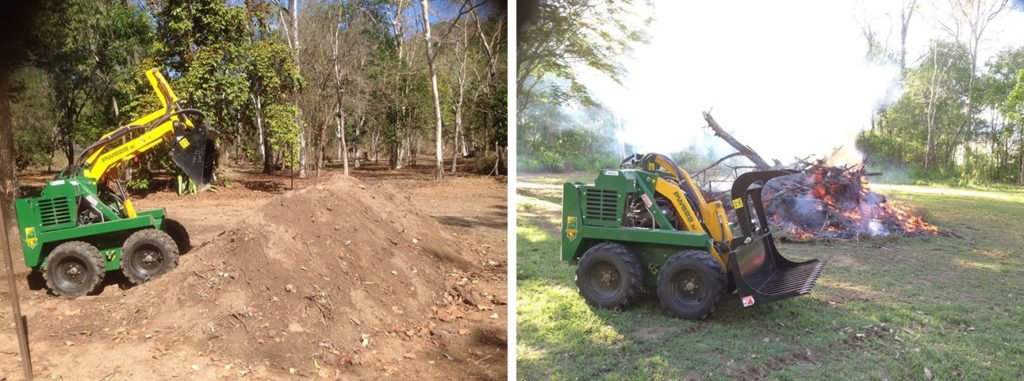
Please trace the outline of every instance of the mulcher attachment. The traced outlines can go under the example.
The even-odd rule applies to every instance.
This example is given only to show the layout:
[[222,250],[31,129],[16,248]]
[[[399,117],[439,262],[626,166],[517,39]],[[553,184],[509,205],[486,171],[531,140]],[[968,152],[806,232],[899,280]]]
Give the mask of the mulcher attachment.
[[769,230],[766,216],[764,212],[761,192],[765,183],[772,178],[797,173],[794,171],[780,170],[745,173],[737,178],[732,187],[732,196],[738,222],[742,231],[742,235],[733,239],[731,247],[735,248],[729,256],[729,265],[735,285],[744,307],[749,307],[759,302],[766,302],[784,299],[810,293],[825,263],[816,259],[803,262],[794,262],[782,257],[774,243],[774,239]]

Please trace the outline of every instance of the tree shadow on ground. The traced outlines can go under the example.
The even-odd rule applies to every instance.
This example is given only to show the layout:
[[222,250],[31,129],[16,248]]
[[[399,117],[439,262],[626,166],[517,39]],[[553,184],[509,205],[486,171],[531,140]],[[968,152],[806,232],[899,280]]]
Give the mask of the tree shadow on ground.
[[507,217],[502,208],[501,212],[492,213],[487,216],[473,217],[451,216],[434,216],[433,218],[443,225],[467,228],[480,226],[497,229],[503,229],[507,227]]

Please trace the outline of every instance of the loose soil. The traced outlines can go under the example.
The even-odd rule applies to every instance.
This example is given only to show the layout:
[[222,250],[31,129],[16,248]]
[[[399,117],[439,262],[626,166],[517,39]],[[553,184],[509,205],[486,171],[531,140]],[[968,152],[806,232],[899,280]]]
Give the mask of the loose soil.
[[[193,246],[173,272],[139,286],[128,287],[121,274],[109,273],[102,294],[70,300],[53,297],[21,268],[18,280],[23,312],[28,318],[35,377],[108,380],[166,378],[236,379],[415,377],[431,379],[502,379],[506,376],[507,342],[506,179],[480,176],[452,176],[444,182],[432,182],[432,168],[424,166],[395,171],[369,164],[345,177],[332,167],[317,180],[292,180],[286,176],[265,175],[250,167],[231,168],[223,174],[233,186],[184,197],[163,190],[137,197],[137,209],[162,207],[189,229]],[[19,356],[9,307],[0,308],[0,378],[20,376]],[[7,307],[7,291],[1,292],[0,302]],[[48,176],[25,176],[43,182]]]

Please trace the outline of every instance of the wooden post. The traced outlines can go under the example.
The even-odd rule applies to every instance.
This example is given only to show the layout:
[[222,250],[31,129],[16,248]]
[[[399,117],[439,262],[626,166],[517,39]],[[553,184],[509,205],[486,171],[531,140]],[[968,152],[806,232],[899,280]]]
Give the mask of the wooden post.
[[33,379],[26,323],[26,318],[20,313],[20,303],[14,277],[13,263],[11,255],[6,222],[6,217],[2,207],[0,207],[0,231],[2,250],[4,256],[7,269],[9,292],[18,340],[25,379],[29,381]]

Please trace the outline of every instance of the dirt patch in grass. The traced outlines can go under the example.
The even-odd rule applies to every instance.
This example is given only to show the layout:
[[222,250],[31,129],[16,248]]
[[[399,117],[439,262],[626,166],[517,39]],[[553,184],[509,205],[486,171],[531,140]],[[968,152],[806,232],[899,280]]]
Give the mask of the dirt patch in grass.
[[684,328],[677,326],[662,326],[651,326],[641,327],[629,334],[631,336],[653,341],[661,341],[672,336],[693,332],[696,328],[692,326]]
[[765,364],[754,366],[747,366],[727,373],[731,378],[737,380],[767,380],[772,372],[784,369],[789,366],[801,364],[814,364],[808,352],[806,349],[802,351],[794,351],[780,357],[771,360]]

